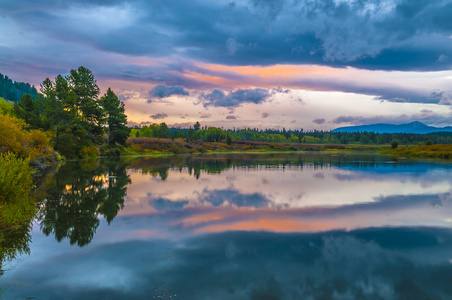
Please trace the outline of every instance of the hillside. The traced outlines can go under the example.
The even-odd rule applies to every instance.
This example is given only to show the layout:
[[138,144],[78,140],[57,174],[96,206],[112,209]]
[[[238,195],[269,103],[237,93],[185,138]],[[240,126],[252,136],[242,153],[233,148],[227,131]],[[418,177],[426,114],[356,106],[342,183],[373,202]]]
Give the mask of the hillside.
[[0,97],[11,101],[18,102],[22,96],[22,95],[26,94],[30,94],[34,100],[37,95],[37,91],[35,87],[27,83],[21,82],[12,81],[9,77],[0,73]]

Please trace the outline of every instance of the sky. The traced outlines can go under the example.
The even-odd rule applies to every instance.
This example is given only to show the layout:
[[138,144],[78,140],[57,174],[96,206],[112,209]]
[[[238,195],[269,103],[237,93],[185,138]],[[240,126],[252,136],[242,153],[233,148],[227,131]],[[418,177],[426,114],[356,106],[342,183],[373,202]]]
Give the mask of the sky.
[[165,122],[171,126],[190,127],[198,120],[202,125],[230,128],[322,129],[328,130],[343,126],[369,124],[382,122],[396,124],[418,121],[434,126],[452,126],[452,0],[240,0],[236,1],[176,0],[77,0],[73,1],[51,0],[1,0],[0,5],[0,72],[17,81],[29,82],[37,87],[47,77],[53,80],[58,74],[65,75],[79,66],[85,66],[92,71],[103,93],[110,87],[124,101],[130,126]]

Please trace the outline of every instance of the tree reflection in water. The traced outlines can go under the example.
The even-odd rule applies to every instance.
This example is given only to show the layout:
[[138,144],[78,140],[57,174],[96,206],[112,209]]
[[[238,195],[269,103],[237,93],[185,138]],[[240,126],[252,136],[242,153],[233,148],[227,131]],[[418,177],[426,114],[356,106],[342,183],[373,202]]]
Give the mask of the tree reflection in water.
[[[25,221],[24,224],[18,227],[6,230],[0,231],[0,277],[4,274],[6,265],[13,260],[18,256],[24,254],[30,254],[29,242],[31,241],[31,233],[30,235],[32,224],[31,219]],[[2,289],[0,286],[0,296]]]
[[47,195],[38,216],[42,232],[47,235],[53,234],[59,242],[66,238],[69,239],[71,245],[85,246],[91,242],[100,223],[99,216],[103,216],[109,224],[123,207],[127,186],[131,181],[126,171],[126,165],[123,160],[104,160],[82,161],[61,166],[47,184]]

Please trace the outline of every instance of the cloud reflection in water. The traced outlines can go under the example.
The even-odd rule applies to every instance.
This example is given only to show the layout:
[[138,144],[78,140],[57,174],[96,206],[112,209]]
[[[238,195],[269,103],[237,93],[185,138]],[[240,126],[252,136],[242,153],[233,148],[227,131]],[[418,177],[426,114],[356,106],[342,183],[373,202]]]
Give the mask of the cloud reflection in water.
[[132,161],[127,168],[127,195],[124,200],[124,207],[110,224],[102,219],[91,243],[81,248],[58,242],[37,231],[33,233],[32,255],[22,257],[22,262],[8,274],[9,281],[22,283],[23,287],[6,292],[13,299],[32,296],[43,299],[337,299],[449,299],[452,294],[452,216],[452,166],[447,164],[412,162],[387,163],[383,160],[366,160],[361,157],[299,154],[264,157],[204,156],[192,158],[200,161],[191,162],[179,157]]

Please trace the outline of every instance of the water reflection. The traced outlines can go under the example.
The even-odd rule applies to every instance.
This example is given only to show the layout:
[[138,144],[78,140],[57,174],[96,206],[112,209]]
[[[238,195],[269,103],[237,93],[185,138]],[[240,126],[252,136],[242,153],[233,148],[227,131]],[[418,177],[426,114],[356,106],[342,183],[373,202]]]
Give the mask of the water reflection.
[[449,299],[452,292],[452,188],[452,164],[409,161],[388,161],[386,157],[359,155],[322,154],[273,154],[269,155],[212,155],[133,158],[84,162],[69,162],[56,171],[47,184],[47,195],[42,205],[30,248],[32,256],[22,256],[20,265],[9,273],[9,280],[25,284],[20,288],[6,292],[6,299],[33,297],[45,299],[365,299]]
[[288,232],[313,232],[340,229],[349,230],[374,226],[449,226],[451,222],[452,204],[451,190],[452,182],[452,166],[448,164],[407,161],[389,161],[386,157],[361,155],[315,154],[272,154],[268,155],[211,155],[150,157],[134,159],[69,162],[60,168],[47,183],[47,195],[38,216],[41,229],[46,235],[54,235],[58,242],[68,238],[71,244],[82,246],[90,244],[103,216],[109,225],[119,213],[120,218],[114,223],[148,238],[150,231],[154,235],[179,238],[196,234],[234,230]]
[[127,190],[126,185],[132,182],[126,172],[126,164],[119,160],[110,160],[106,161],[83,161],[68,163],[57,170],[52,178],[47,184],[47,195],[38,216],[42,232],[48,235],[53,234],[58,241],[68,238],[71,244],[83,246],[91,242],[99,224],[99,216],[104,217],[109,224],[124,206],[124,200]]
[[183,158],[167,158],[153,166],[159,159],[155,158],[132,161],[129,173],[134,183],[129,187],[125,208],[120,214],[125,220],[140,219],[148,230],[156,230],[162,235],[185,236],[194,234],[232,230],[295,232],[364,228],[372,226],[449,226],[451,221],[452,205],[451,199],[452,169],[450,164],[404,161],[389,161],[384,157],[373,157],[357,155],[311,155],[263,155],[242,157],[238,156],[203,156]]
[[[6,230],[0,231],[0,276],[2,276],[7,268],[9,263],[19,256],[25,254],[29,254],[30,252],[29,244],[31,240],[31,235],[30,233],[32,225],[31,224],[31,220],[26,221],[22,225],[17,227]],[[2,288],[0,284],[0,296]]]
[[449,261],[452,247],[452,235],[451,230],[418,228],[383,228],[359,230],[350,232],[338,231],[308,234],[304,233],[276,234],[261,232],[233,232],[205,235],[178,241],[159,239],[136,240],[117,243],[107,243],[93,247],[88,251],[66,252],[62,255],[54,255],[43,261],[36,261],[33,265],[39,272],[16,271],[15,276],[23,281],[27,290],[26,294],[46,299],[258,299],[449,299],[452,292],[452,266]]

